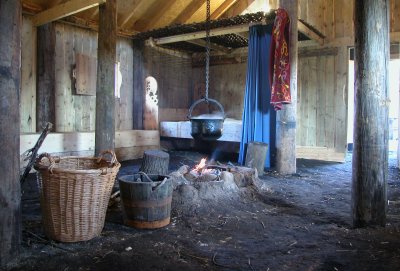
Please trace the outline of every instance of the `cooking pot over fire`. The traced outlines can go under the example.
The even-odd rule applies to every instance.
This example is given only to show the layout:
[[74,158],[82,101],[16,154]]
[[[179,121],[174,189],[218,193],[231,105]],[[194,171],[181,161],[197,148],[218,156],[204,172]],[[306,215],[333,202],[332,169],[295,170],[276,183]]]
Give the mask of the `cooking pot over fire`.
[[[191,135],[194,139],[207,140],[216,140],[222,136],[223,128],[223,124],[225,117],[223,106],[217,101],[213,99],[204,98],[200,99],[193,103],[189,110],[189,114],[188,117],[191,123]],[[221,113],[217,114],[209,115],[203,115],[192,117],[192,112],[195,107],[202,102],[209,103],[213,103],[217,105]]]

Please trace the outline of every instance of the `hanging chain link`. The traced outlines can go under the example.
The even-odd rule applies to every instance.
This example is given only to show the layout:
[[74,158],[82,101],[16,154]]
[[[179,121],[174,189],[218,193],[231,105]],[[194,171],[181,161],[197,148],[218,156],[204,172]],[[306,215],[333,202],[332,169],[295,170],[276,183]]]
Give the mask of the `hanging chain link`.
[[207,0],[206,3],[206,68],[205,72],[206,82],[206,90],[205,97],[206,101],[208,100],[209,84],[209,75],[210,55],[210,0]]

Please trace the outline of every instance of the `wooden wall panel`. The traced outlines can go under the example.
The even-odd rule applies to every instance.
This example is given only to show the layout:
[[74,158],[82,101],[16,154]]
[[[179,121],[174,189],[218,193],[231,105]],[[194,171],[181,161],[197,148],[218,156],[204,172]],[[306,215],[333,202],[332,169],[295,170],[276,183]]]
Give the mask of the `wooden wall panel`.
[[117,60],[120,64],[119,67],[122,77],[122,82],[120,92],[120,98],[116,100],[115,111],[116,109],[116,130],[126,130],[133,129],[133,94],[134,96],[133,87],[133,49],[131,40],[122,38],[117,39]]
[[[323,156],[323,151],[330,152],[335,152],[344,159],[346,143],[347,103],[347,50],[344,46],[337,51],[325,51],[321,50],[313,54],[304,54],[299,59],[298,73],[297,134],[297,146],[305,148],[314,147],[318,149],[320,157],[330,156],[327,154]],[[307,155],[308,151],[299,150],[300,155]]]
[[[210,74],[209,97],[218,100],[223,106],[227,117],[241,120],[242,118],[245,88],[247,65],[245,62],[240,64],[220,65],[210,66]],[[200,86],[205,83],[205,72],[204,68],[195,68],[193,71],[193,82],[194,86]],[[196,91],[195,87],[192,91]]]
[[[76,60],[76,54],[81,54],[97,59],[97,34],[92,31],[75,27],[66,24],[56,23],[56,61],[56,116],[55,131],[62,132],[94,131],[95,127],[95,116],[96,96],[75,95],[72,85],[72,70]],[[133,105],[133,51],[131,41],[120,37],[117,42],[117,59],[120,63],[120,69],[122,76],[122,82],[120,94],[120,99],[116,99],[116,129],[121,130],[132,129],[133,125],[132,115]]]
[[22,25],[21,43],[22,47],[21,54],[21,80],[20,103],[20,114],[21,118],[20,129],[21,133],[36,132],[36,27],[34,27],[30,17],[23,16]]
[[391,8],[390,6],[391,11],[390,18],[390,32],[399,32],[400,30],[400,1],[396,0],[392,0],[391,2],[390,0]]
[[187,59],[166,54],[155,50],[149,47],[145,47],[145,72],[144,77],[151,76],[155,78],[157,82],[158,88],[159,108],[189,108],[191,99],[192,77],[191,72],[191,59]]

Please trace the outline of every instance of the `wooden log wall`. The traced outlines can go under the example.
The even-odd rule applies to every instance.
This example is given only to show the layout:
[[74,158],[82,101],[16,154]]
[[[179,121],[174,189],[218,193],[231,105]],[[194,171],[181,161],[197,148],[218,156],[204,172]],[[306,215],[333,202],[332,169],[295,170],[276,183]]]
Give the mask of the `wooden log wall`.
[[[97,59],[97,33],[93,31],[61,23],[55,23],[56,42],[55,57],[55,122],[54,131],[59,132],[95,131],[95,96],[85,95],[76,95],[73,86],[72,72],[76,61],[76,54],[81,54]],[[30,17],[26,15],[23,16],[22,55],[21,98],[20,110],[21,114],[21,133],[36,132],[36,82],[37,78],[36,57],[36,29],[33,25]],[[117,60],[120,64],[120,70],[122,74],[122,83],[120,93],[120,98],[116,98],[115,110],[116,114],[115,126],[116,130],[127,130],[133,128],[133,84],[133,50],[131,40],[124,38],[117,38]]]

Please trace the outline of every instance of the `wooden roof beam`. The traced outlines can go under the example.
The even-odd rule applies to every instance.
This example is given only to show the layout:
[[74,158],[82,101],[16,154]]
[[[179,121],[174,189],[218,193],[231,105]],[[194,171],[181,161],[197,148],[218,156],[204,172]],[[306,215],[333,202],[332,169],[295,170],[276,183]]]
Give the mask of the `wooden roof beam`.
[[50,22],[55,21],[60,19],[77,13],[105,3],[107,0],[88,0],[84,1],[78,0],[71,0],[67,2],[62,4],[60,4],[39,13],[33,17],[33,22],[35,26],[39,26]]
[[167,14],[168,10],[174,7],[174,4],[179,0],[163,0],[161,6],[159,2],[158,2],[154,4],[158,7],[157,8],[154,13],[148,14],[145,16],[149,19],[147,20],[140,20],[135,23],[135,30],[142,31],[147,31],[156,27],[159,22],[163,19],[163,14]]
[[211,20],[213,20],[217,19],[228,10],[231,6],[237,2],[237,0],[225,0],[211,15]]
[[171,24],[183,24],[187,22],[193,15],[193,14],[197,12],[205,2],[205,0],[193,0],[186,8],[182,10],[182,12],[177,16],[179,17],[175,18]]
[[133,24],[139,19],[142,14],[139,14],[139,11],[147,11],[155,1],[153,0],[152,1],[146,0],[141,0],[126,17],[122,18],[121,19],[119,25],[120,28],[124,28],[130,21]]
[[[207,37],[206,36],[206,31],[198,31],[200,32],[195,32],[167,37],[161,38],[157,38],[153,39],[155,44],[159,45],[184,41],[195,40],[203,38]],[[249,27],[249,24],[241,24],[243,25],[238,25],[226,27],[217,28],[213,29],[210,30],[210,37],[223,35],[230,34],[240,33],[248,31]]]
[[305,24],[300,20],[298,20],[298,25],[297,23],[298,31],[302,33],[311,39],[315,41],[320,45],[322,46],[324,43],[324,38],[307,25]]

